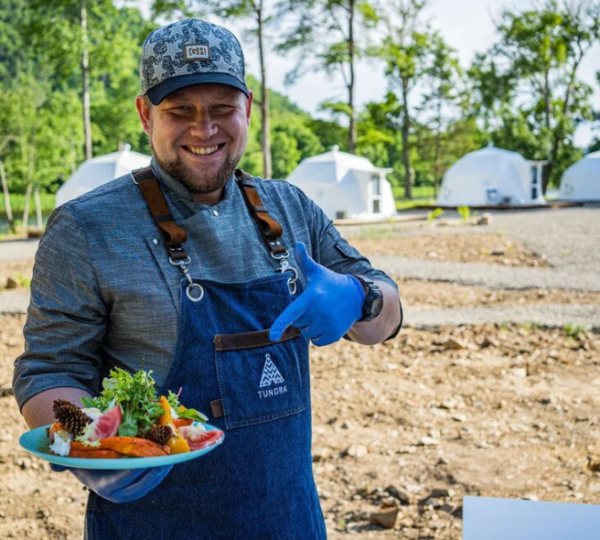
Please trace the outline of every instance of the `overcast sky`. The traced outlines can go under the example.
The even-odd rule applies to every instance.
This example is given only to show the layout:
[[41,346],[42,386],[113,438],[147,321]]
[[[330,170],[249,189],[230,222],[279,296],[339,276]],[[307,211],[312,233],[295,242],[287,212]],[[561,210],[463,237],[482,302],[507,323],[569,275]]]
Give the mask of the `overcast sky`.
[[[467,67],[476,53],[486,51],[495,41],[494,26],[493,22],[503,9],[518,6],[522,9],[531,2],[527,0],[431,0],[431,4],[426,13],[427,18],[433,27],[439,30],[448,44],[457,50],[462,67]],[[293,102],[314,115],[319,115],[318,110],[319,103],[328,100],[343,100],[346,96],[341,80],[328,78],[322,74],[316,73],[305,76],[294,85],[286,88],[284,84],[285,74],[293,63],[293,57],[282,58],[271,52],[268,56],[268,87],[288,95]],[[356,104],[360,109],[365,102],[381,99],[386,91],[386,82],[383,72],[383,65],[371,62],[360,62],[357,69]],[[596,45],[588,54],[581,66],[579,73],[582,79],[595,87],[594,104],[600,108],[600,91],[594,75],[600,69],[600,45]],[[228,27],[242,40],[246,56],[248,72],[256,76],[259,72],[257,51],[253,44],[243,40],[243,28],[239,23],[213,20]],[[581,127],[577,135],[577,143],[584,145],[591,139],[590,127]],[[141,5],[148,5],[151,0],[140,0]]]

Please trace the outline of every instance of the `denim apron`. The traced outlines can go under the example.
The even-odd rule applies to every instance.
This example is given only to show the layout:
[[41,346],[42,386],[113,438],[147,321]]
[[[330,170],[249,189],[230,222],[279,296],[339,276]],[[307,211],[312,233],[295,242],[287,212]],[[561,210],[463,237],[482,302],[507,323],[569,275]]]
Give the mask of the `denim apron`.
[[182,389],[181,400],[187,407],[195,408],[209,415],[209,422],[226,432],[224,443],[205,456],[175,466],[159,486],[139,500],[121,504],[112,503],[91,492],[86,513],[86,538],[93,540],[222,540],[326,540],[325,525],[312,472],[310,388],[308,341],[292,328],[277,343],[269,340],[268,331],[275,319],[292,302],[286,273],[266,277],[238,283],[193,280],[202,285],[204,296],[200,302],[193,302],[186,293],[189,283],[182,279],[178,339],[173,364],[160,392]]

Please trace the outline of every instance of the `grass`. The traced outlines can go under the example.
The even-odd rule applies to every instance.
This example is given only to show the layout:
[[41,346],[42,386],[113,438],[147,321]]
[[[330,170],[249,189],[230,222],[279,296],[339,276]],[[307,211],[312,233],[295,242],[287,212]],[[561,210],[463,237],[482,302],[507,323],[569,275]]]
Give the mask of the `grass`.
[[583,333],[587,332],[588,328],[574,324],[567,324],[564,328],[566,334],[568,338],[570,338],[577,339],[581,333]]
[[422,185],[420,186],[413,186],[412,191],[412,199],[407,199],[405,196],[405,191],[403,186],[393,186],[392,189],[394,198],[396,202],[396,207],[398,211],[412,209],[418,206],[425,205],[435,205],[435,196],[433,186],[429,185]]
[[[10,201],[15,227],[17,230],[21,227],[25,203],[25,194],[10,194]],[[4,195],[0,193],[0,240],[9,238],[14,235],[10,230],[4,204]],[[40,193],[40,200],[42,208],[43,221],[45,222],[54,209],[55,203],[55,194],[45,193]],[[29,226],[37,226],[35,202],[33,196],[31,198],[29,212]]]

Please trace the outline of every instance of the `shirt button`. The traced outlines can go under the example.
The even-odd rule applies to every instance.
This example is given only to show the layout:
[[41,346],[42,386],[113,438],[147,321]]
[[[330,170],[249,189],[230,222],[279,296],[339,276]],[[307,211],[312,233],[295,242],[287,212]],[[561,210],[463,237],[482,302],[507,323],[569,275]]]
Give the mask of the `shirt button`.
[[218,216],[219,214],[217,210],[213,210],[213,214],[214,216]]
[[152,240],[153,244],[158,245],[158,239],[154,238]]

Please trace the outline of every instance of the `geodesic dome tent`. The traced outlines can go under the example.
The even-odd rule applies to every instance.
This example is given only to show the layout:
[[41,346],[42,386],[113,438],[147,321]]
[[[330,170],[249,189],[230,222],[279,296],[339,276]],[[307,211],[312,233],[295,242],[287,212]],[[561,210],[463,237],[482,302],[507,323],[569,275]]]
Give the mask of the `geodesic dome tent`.
[[397,213],[391,185],[386,176],[392,169],[377,168],[368,159],[340,151],[335,146],[331,151],[303,160],[287,179],[291,183],[296,185],[321,208],[330,219],[350,218],[368,220],[389,217]]
[[559,193],[559,200],[568,201],[600,201],[600,151],[587,155],[579,161],[572,165],[563,173]]
[[518,153],[490,146],[467,154],[450,167],[444,176],[436,204],[443,206],[481,206],[545,204],[541,189],[541,167],[544,162],[529,162]]
[[56,206],[61,205],[110,181],[126,174],[136,169],[149,166],[151,157],[137,152],[131,151],[129,145],[125,145],[122,150],[85,161],[76,171],[59,189],[56,194]]

